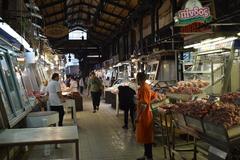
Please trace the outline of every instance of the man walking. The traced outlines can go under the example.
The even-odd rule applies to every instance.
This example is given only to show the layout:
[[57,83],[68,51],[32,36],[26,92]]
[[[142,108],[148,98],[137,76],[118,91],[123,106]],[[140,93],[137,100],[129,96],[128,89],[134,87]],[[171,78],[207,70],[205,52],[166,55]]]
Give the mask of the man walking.
[[88,96],[90,91],[91,93],[92,100],[93,106],[93,113],[96,113],[96,110],[99,110],[100,100],[101,94],[103,87],[102,83],[101,82],[98,77],[97,78],[94,72],[91,72],[90,74],[90,78],[88,84]]

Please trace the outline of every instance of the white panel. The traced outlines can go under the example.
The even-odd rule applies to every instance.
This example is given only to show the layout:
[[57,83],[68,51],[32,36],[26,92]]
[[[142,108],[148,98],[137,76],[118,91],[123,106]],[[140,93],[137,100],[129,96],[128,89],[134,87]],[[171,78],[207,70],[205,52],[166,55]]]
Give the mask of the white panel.
[[159,16],[159,27],[161,28],[168,24],[172,21],[171,5],[170,0],[165,0],[165,1],[162,6],[159,10],[158,12]]

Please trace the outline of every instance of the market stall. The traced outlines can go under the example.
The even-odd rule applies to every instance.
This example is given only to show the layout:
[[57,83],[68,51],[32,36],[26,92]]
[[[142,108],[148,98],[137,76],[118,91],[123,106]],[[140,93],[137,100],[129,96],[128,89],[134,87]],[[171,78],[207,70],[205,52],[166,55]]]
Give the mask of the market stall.
[[[193,57],[190,62],[183,61],[183,68],[184,80],[190,80],[195,79],[207,81],[211,86],[205,91],[209,94],[216,94],[220,95],[222,92],[231,91],[226,89],[232,80],[232,89],[235,90],[239,88],[239,84],[234,81],[239,81],[238,77],[235,75],[239,75],[239,71],[236,66],[238,65],[237,57],[238,50],[238,46],[239,40],[237,40],[237,37],[217,37],[219,38],[210,39],[202,41],[202,42],[190,45],[184,47],[185,49],[192,48],[196,49],[197,51],[192,53]],[[234,68],[235,72],[231,72],[232,68]]]
[[[210,160],[214,160],[218,159],[223,160],[237,159],[240,154],[239,146],[240,142],[240,129],[239,131],[240,123],[240,112],[239,108],[240,100],[240,93],[236,92],[223,94],[222,96],[213,98],[210,96],[205,95],[204,98],[197,96],[195,98],[193,94],[186,94],[185,91],[191,92],[186,84],[190,85],[190,82],[179,82],[177,87],[175,89],[175,97],[169,93],[167,93],[168,99],[176,99],[175,104],[167,104],[159,105],[159,111],[160,123],[162,126],[162,132],[166,134],[167,138],[164,149],[165,158],[168,151],[170,157],[178,156],[182,157],[181,152],[185,151],[189,151],[193,152],[193,159],[197,159],[197,154],[203,151],[201,147],[201,150],[198,142],[206,144],[204,149],[207,154],[205,154],[206,158]],[[194,140],[193,144],[187,144],[187,146],[192,145],[193,149],[184,150],[184,146],[180,149],[175,146],[179,146],[176,140],[176,130],[181,131],[181,132],[192,136]],[[202,83],[200,80],[199,84],[195,84],[196,86]],[[174,90],[172,87],[168,90]],[[184,97],[188,95],[188,98]]]

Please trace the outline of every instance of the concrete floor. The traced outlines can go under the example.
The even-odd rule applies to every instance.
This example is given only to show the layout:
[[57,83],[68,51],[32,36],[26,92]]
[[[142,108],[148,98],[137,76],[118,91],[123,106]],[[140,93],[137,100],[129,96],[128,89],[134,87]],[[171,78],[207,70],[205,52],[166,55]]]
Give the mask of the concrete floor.
[[[81,112],[77,112],[78,126],[79,133],[80,159],[83,160],[134,160],[138,157],[141,157],[143,154],[143,146],[135,142],[135,136],[130,125],[128,130],[122,129],[123,123],[123,113],[120,112],[120,116],[116,116],[115,110],[108,104],[105,104],[104,101],[101,102],[100,109],[97,113],[92,113],[92,107],[91,103],[90,98],[85,96],[83,99],[84,109],[85,110]],[[49,156],[44,156],[43,146],[34,146],[27,154],[25,159],[30,160],[49,160],[54,159],[58,160],[67,159],[72,159],[74,148],[71,144],[61,144],[61,148],[55,149],[54,145],[50,145],[50,152],[51,152]],[[160,144],[160,140],[156,140],[156,145],[153,149],[154,160],[163,160],[163,149]],[[69,113],[66,113],[64,119],[64,125],[72,125],[72,121]]]

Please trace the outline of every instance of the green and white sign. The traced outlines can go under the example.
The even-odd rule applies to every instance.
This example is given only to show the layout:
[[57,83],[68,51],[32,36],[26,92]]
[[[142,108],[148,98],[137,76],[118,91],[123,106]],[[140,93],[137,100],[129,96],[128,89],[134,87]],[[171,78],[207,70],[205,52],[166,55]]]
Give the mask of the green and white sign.
[[193,23],[196,22],[208,23],[212,21],[211,13],[210,12],[210,8],[208,7],[203,7],[200,1],[198,0],[188,0],[186,4],[184,9],[177,12],[176,16],[174,18],[176,27],[177,26],[185,26]]

